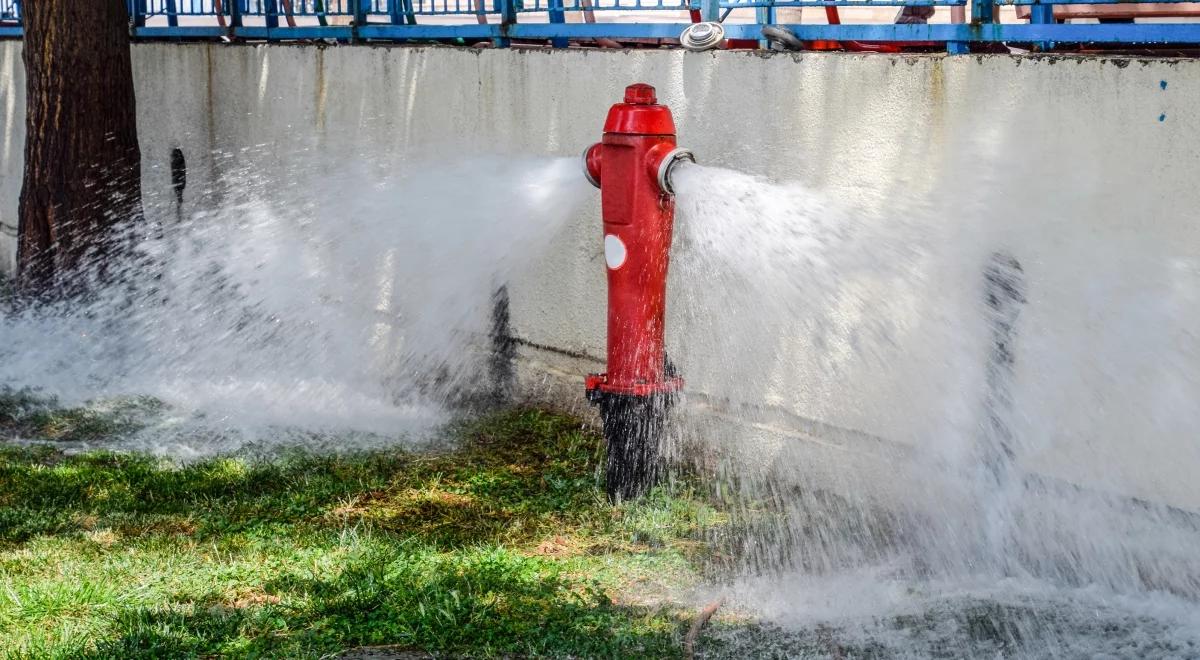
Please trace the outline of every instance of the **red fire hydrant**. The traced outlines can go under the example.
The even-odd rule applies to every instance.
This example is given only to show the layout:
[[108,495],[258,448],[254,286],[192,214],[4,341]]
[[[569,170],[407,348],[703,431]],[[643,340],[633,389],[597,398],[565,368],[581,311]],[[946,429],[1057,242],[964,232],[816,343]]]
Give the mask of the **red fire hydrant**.
[[588,375],[586,382],[588,400],[599,405],[608,448],[606,489],[611,500],[639,498],[653,486],[661,469],[665,418],[674,394],[682,388],[682,382],[668,362],[664,345],[666,286],[674,210],[671,174],[678,162],[695,160],[690,151],[676,147],[674,122],[668,107],[657,104],[654,88],[643,83],[626,87],[624,102],[613,105],[607,115],[602,141],[584,151],[584,167],[587,178],[601,190],[605,258],[608,280],[607,373]]

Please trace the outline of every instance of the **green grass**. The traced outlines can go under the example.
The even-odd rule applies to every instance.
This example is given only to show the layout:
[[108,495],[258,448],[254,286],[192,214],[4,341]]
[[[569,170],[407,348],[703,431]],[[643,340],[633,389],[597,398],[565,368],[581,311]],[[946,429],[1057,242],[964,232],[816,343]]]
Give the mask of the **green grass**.
[[0,387],[0,438],[7,435],[54,441],[93,441],[133,432],[142,428],[141,420],[161,409],[162,403],[149,397],[130,398],[96,403],[86,407],[61,407],[55,398],[42,396],[29,389],[14,390],[8,387]]
[[[706,547],[696,540],[701,529],[723,524],[723,516],[683,485],[642,502],[614,507],[604,501],[597,476],[603,441],[573,418],[535,410],[508,411],[449,431],[454,450],[410,452],[396,450],[339,456],[295,454],[267,462],[225,457],[182,466],[145,456],[96,452],[70,456],[49,445],[0,448],[0,657],[126,658],[151,657],[321,657],[359,646],[387,645],[458,656],[676,657],[692,613],[672,604],[671,592],[694,581]],[[122,412],[59,411],[9,392],[0,398],[0,431],[51,439],[68,423],[77,435],[124,432]]]

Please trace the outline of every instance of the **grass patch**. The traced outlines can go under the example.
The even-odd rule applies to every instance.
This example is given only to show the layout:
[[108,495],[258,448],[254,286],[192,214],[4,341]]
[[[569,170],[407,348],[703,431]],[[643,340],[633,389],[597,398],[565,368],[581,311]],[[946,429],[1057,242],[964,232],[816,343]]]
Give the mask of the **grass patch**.
[[30,389],[16,389],[0,386],[0,436],[12,436],[50,441],[80,442],[97,440],[132,433],[142,428],[141,419],[162,409],[162,404],[153,398],[140,397],[101,402],[84,407],[62,407],[54,397],[43,396]]
[[[51,445],[0,448],[0,657],[320,657],[358,646],[386,645],[460,656],[674,657],[691,613],[672,606],[667,592],[696,578],[695,567],[705,554],[699,530],[724,523],[723,516],[683,484],[655,494],[644,502],[614,507],[605,503],[598,479],[603,440],[575,419],[535,410],[507,412],[450,430],[453,450],[412,452],[393,450],[339,456],[295,454],[267,462],[225,457],[181,466],[147,456],[98,452],[68,455]],[[27,437],[53,437],[39,415],[65,416],[50,406],[0,406],[0,423],[33,430]]]

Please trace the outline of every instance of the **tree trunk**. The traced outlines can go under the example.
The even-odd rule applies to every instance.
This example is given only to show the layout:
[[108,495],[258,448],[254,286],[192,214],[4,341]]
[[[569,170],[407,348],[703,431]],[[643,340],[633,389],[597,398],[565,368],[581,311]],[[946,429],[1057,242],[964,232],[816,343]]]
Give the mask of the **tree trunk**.
[[80,278],[73,278],[81,269],[95,267],[95,275],[105,277],[109,259],[117,257],[117,224],[138,220],[141,214],[140,152],[137,139],[135,102],[129,42],[129,21],[125,0],[25,0],[23,57],[26,73],[26,137],[23,185],[19,205],[18,282],[21,291],[35,295],[70,295],[81,286]]

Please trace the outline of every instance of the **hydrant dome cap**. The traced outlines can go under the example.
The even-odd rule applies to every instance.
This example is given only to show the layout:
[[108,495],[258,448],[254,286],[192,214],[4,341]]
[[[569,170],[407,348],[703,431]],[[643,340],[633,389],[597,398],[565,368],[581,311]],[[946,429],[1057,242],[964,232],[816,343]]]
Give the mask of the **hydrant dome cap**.
[[637,83],[628,86],[625,91],[624,102],[615,104],[610,109],[604,127],[604,132],[635,135],[675,135],[675,127],[670,110],[666,106],[657,104],[655,88],[645,83]]

